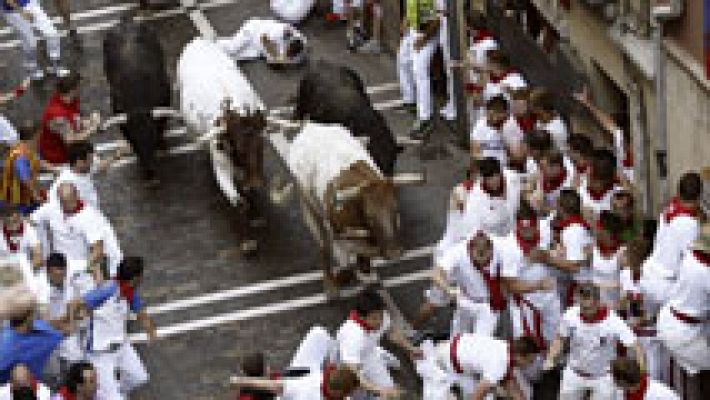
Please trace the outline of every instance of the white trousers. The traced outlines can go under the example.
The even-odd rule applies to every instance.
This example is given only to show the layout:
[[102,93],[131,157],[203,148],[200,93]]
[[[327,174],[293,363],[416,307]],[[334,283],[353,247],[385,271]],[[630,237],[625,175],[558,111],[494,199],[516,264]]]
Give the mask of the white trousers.
[[415,50],[414,45],[420,33],[410,28],[407,33],[401,39],[397,62],[398,62],[399,78],[403,101],[406,103],[416,103],[418,118],[422,121],[431,119],[433,107],[430,70],[431,63],[436,47],[438,39],[434,38],[430,39],[421,49]]
[[[128,343],[124,343],[117,351],[111,352],[92,352],[88,354],[88,359],[94,367],[98,376],[98,391],[97,398],[105,400],[123,400],[127,398],[127,394],[138,387],[146,383],[149,379],[148,373],[133,346]],[[115,378],[118,371],[120,379]]]
[[440,17],[440,22],[439,43],[442,49],[445,70],[447,82],[447,102],[444,108],[444,112],[447,118],[455,119],[456,113],[456,105],[454,99],[453,75],[451,67],[451,59],[449,41],[449,37],[447,17]]
[[607,374],[597,378],[586,378],[579,375],[569,368],[566,368],[563,372],[559,400],[580,400],[584,399],[585,392],[590,390],[591,394],[590,400],[612,400],[614,393],[614,384],[611,374]]
[[58,32],[45,12],[41,7],[37,0],[32,0],[23,8],[34,17],[33,24],[24,19],[19,12],[13,12],[3,11],[6,22],[16,30],[20,37],[23,51],[25,56],[24,65],[30,72],[37,68],[37,43],[38,39],[35,33],[35,30],[39,32],[46,41],[49,60],[55,62],[60,60],[60,37]]
[[492,310],[487,302],[474,302],[462,299],[457,299],[457,307],[454,313],[451,328],[451,335],[469,333],[473,333],[490,336],[494,336],[495,331],[497,327],[499,319],[499,313]]
[[669,306],[665,306],[659,314],[657,323],[658,337],[669,352],[671,357],[686,371],[690,374],[695,374],[702,370],[710,370],[710,338],[706,324],[691,324],[678,320],[671,312]]

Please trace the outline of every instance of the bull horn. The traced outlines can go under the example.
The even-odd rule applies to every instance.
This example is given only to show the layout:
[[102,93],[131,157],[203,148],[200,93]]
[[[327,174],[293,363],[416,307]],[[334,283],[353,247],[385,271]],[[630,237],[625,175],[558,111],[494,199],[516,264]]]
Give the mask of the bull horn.
[[123,124],[127,122],[127,114],[123,113],[122,114],[118,114],[111,117],[107,119],[101,124],[100,129],[102,130],[106,130],[115,125],[118,125]]
[[399,173],[395,174],[392,178],[392,182],[395,186],[414,185],[420,185],[426,183],[426,175],[424,171],[420,172],[415,172]]
[[340,189],[336,190],[335,197],[336,202],[343,202],[351,200],[359,195],[360,191],[364,188],[365,184],[361,183],[352,187]]
[[198,137],[197,142],[205,142],[209,141],[213,139],[218,135],[224,132],[227,129],[223,126],[218,126],[211,128],[208,132]]
[[349,240],[356,239],[366,239],[370,237],[370,231],[362,228],[346,227],[343,231],[337,235],[339,239]]
[[421,147],[423,143],[423,141],[422,140],[414,139],[411,138],[406,136],[396,136],[395,140],[398,147],[399,146],[404,148],[411,147]]
[[355,136],[355,139],[358,140],[363,147],[367,147],[369,142],[370,138],[366,136]]
[[152,110],[152,116],[155,118],[168,117],[175,118],[179,119],[182,118],[180,111],[174,109],[168,108],[156,108]]

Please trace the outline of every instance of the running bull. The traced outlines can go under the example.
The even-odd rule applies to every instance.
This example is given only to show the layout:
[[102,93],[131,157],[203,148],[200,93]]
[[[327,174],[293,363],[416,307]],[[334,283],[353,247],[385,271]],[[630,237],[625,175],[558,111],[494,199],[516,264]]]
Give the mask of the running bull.
[[340,280],[332,267],[336,242],[348,257],[347,264],[352,254],[366,260],[375,257],[393,259],[402,254],[398,239],[400,223],[395,183],[392,178],[385,177],[365,148],[348,130],[339,125],[307,122],[290,146],[287,162],[301,189],[301,202],[305,222],[319,243],[326,290],[332,294],[337,288]]
[[104,39],[103,46],[105,74],[109,84],[112,107],[115,113],[127,113],[126,121],[120,129],[136,153],[144,176],[149,179],[155,178],[157,168],[156,151],[165,145],[163,134],[166,126],[166,119],[154,119],[152,109],[169,107],[171,94],[170,84],[164,62],[163,50],[156,33],[144,23],[135,21],[131,18],[125,18],[117,27],[108,32]]
[[311,121],[330,124],[339,124],[345,126],[353,135],[367,138],[367,148],[377,166],[385,176],[393,176],[396,160],[399,150],[393,134],[382,115],[374,108],[366,92],[362,81],[355,71],[349,68],[324,61],[317,61],[304,76],[300,82],[297,93],[297,101],[294,118],[298,120],[307,119]]

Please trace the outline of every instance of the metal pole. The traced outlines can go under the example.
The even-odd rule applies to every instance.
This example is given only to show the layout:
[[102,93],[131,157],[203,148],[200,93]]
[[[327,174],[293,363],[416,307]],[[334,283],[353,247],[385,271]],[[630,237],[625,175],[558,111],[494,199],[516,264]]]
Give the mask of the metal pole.
[[[464,17],[464,0],[447,0],[447,7],[448,15],[447,17],[450,58],[453,60],[464,61],[464,46],[463,41],[465,37],[464,30],[465,26]],[[463,68],[453,68],[451,75],[453,82],[453,95],[456,107],[457,114],[456,125],[456,132],[460,141],[463,146],[468,146],[469,142],[468,133],[468,112],[464,95],[464,84],[463,80],[464,72]]]
[[663,44],[664,29],[662,21],[657,20],[655,33],[656,47],[656,93],[657,131],[656,144],[656,153],[659,181],[659,196],[657,204],[662,204],[666,202],[669,193],[668,186],[667,143],[667,121],[666,88],[666,71],[665,58]]

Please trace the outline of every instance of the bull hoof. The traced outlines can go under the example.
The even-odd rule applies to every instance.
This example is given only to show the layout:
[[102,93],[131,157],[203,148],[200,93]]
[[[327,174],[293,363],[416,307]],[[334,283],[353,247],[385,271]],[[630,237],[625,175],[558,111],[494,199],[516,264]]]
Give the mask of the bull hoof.
[[256,240],[250,239],[249,240],[245,240],[241,242],[240,247],[240,252],[245,256],[252,256],[257,252],[258,248],[258,243]]

